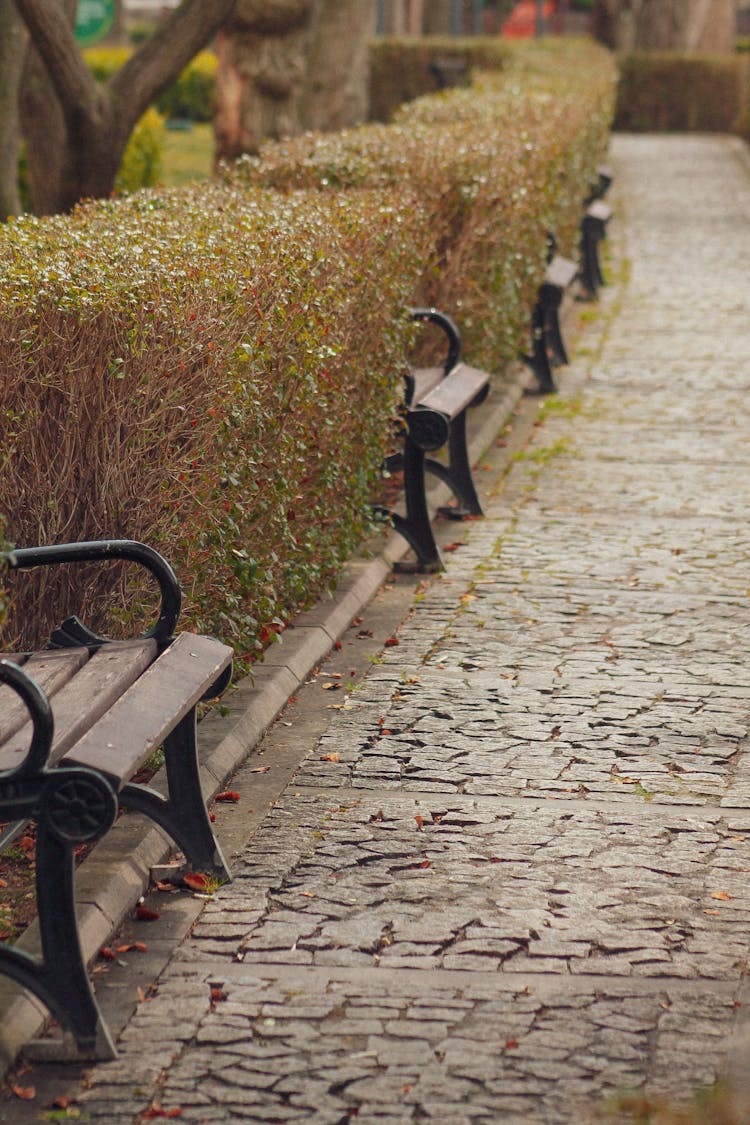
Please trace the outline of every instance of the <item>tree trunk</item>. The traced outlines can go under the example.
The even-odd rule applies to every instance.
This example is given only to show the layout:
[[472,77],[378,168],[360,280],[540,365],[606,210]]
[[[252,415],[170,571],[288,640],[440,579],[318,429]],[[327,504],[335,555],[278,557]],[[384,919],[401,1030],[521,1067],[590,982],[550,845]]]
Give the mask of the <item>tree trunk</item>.
[[375,0],[348,0],[345,4],[338,0],[317,0],[306,64],[306,78],[301,119],[304,129],[335,130],[364,122],[368,111],[369,41],[375,31],[376,8]]
[[13,0],[0,0],[0,221],[4,221],[8,216],[19,214],[22,209],[18,181],[20,136],[18,102],[19,91],[27,40],[25,27],[19,17]]
[[596,0],[593,22],[594,35],[607,45],[618,50],[654,50],[667,49],[730,52],[734,51],[736,0]]
[[336,129],[362,121],[367,116],[367,43],[375,28],[376,0],[268,0],[239,0],[233,17],[218,40],[217,105],[215,123],[218,159],[232,159],[243,153],[256,153],[262,141],[297,134],[305,129]]
[[243,153],[256,152],[264,139],[292,135],[301,131],[301,97],[305,78],[306,48],[315,0],[239,0],[232,18],[217,40],[218,67],[216,90],[215,134],[218,158],[231,160]]
[[429,0],[425,6],[424,27],[424,34],[446,36],[452,34],[452,5],[451,0]]
[[178,76],[193,56],[211,39],[234,6],[235,0],[213,0],[210,6],[199,0],[184,0],[105,86],[94,81],[76,44],[74,34],[76,0],[14,0],[28,28],[35,50],[31,52],[24,80],[22,115],[33,209],[42,214],[68,210],[81,198],[106,196],[113,190],[115,179],[130,133],[143,112]]

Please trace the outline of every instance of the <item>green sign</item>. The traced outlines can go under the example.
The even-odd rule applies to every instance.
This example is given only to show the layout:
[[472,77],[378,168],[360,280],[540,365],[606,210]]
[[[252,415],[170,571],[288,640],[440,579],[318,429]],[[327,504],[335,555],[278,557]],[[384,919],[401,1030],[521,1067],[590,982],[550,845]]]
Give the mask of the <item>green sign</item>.
[[115,0],[78,0],[75,31],[76,39],[80,46],[85,47],[99,42],[106,37],[112,28],[115,20]]

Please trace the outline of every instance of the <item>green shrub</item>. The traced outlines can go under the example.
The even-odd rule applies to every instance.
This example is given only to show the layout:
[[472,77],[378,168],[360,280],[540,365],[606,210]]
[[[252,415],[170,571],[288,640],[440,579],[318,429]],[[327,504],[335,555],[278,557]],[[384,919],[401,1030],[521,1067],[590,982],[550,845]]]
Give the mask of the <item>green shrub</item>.
[[679,52],[635,52],[619,57],[620,76],[615,119],[615,128],[632,131],[678,131],[745,132],[747,127],[747,61],[743,56],[694,54]]
[[151,107],[140,119],[131,135],[122,160],[116,181],[116,190],[122,192],[132,192],[144,187],[155,186],[161,178],[165,133],[164,117]]
[[[188,593],[186,623],[228,638],[242,655],[262,646],[274,625],[324,591],[369,526],[366,515],[400,385],[402,359],[411,328],[403,314],[424,268],[429,242],[422,216],[409,193],[396,192],[386,201],[376,193],[274,195],[227,184],[155,192],[83,205],[67,217],[12,221],[0,233],[0,413],[4,434],[4,465],[0,480],[0,509],[8,512],[8,535],[17,545],[106,537],[135,537],[161,548],[177,569]],[[80,602],[81,574],[24,575],[24,603],[12,608],[6,633],[22,644],[36,644],[54,622]],[[110,572],[91,577],[85,617],[103,627],[97,599],[114,581]]]
[[160,96],[156,103],[159,110],[165,117],[172,119],[185,119],[197,122],[210,122],[213,118],[215,98],[216,74],[218,65],[216,55],[208,50],[198,54],[183,72],[177,82]]
[[[168,118],[178,118],[201,122],[212,121],[214,103],[217,60],[214,52],[204,51],[198,54],[184,70],[177,81],[157,99],[156,107],[162,115]],[[107,47],[98,47],[85,50],[84,56],[91,72],[97,80],[105,82],[120,69],[132,54],[131,48]]]

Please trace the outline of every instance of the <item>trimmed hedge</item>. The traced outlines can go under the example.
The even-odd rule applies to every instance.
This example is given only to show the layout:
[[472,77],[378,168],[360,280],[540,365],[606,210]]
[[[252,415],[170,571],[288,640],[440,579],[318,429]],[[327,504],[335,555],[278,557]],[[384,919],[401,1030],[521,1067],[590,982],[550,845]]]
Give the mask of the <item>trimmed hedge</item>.
[[[7,514],[7,537],[17,545],[88,538],[131,537],[149,541],[172,560],[187,592],[187,624],[223,637],[248,659],[295,613],[332,584],[343,561],[372,529],[366,514],[399,400],[404,360],[415,331],[404,311],[411,303],[434,300],[456,315],[467,338],[471,359],[499,372],[528,330],[531,298],[543,271],[546,228],[551,223],[571,246],[587,187],[606,140],[615,83],[611,58],[595,46],[553,47],[550,43],[517,50],[508,72],[488,76],[473,89],[422,99],[405,108],[394,126],[372,125],[337,136],[310,136],[269,148],[212,183],[81,205],[70,216],[12,221],[0,231],[0,424],[3,428],[0,511]],[[62,615],[80,607],[81,572],[38,575],[32,599],[10,611],[6,635],[30,646]],[[109,618],[102,605],[114,585],[111,571],[86,578],[85,614],[96,628]],[[129,606],[118,580],[118,605]]]
[[328,191],[372,186],[386,194],[405,182],[412,187],[428,219],[435,247],[430,269],[422,278],[418,300],[453,311],[460,322],[469,353],[477,363],[495,372],[516,356],[527,332],[529,307],[544,270],[546,230],[553,227],[564,251],[576,250],[582,200],[606,145],[613,107],[614,65],[610,54],[593,44],[550,39],[509,49],[509,65],[502,71],[479,74],[473,87],[430,96],[404,105],[390,126],[374,124],[336,134],[312,134],[265,146],[259,156],[241,159],[234,174],[251,184],[279,189],[317,188]]
[[[370,50],[369,114],[372,121],[387,122],[403,103],[440,90],[442,86],[435,68],[445,64],[465,68],[468,76],[471,71],[501,69],[510,62],[511,50],[501,38],[379,37],[371,41]],[[461,79],[454,84],[464,84]]]
[[623,54],[618,60],[620,73],[615,120],[615,128],[628,131],[692,131],[748,133],[748,62],[745,56],[694,54],[673,51],[645,52]]

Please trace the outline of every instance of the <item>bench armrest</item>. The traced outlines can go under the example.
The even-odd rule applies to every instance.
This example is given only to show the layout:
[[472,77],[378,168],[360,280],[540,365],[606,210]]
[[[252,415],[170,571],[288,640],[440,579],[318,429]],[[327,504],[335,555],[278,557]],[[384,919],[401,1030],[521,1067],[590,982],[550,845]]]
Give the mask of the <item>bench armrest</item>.
[[[64,563],[116,560],[134,561],[147,569],[157,580],[161,594],[160,612],[156,623],[141,636],[145,638],[153,638],[161,649],[167,645],[173,637],[181,606],[181,593],[175,574],[168,562],[154,549],[139,542],[127,540],[105,540],[14,549],[8,557],[9,568],[18,570]],[[75,616],[69,618],[52,634],[53,647],[68,647],[76,645],[101,645],[109,639],[95,634]]]
[[434,308],[410,308],[409,312],[412,320],[433,323],[443,331],[447,337],[448,351],[444,366],[445,375],[459,362],[461,354],[461,340],[458,328],[453,320],[446,314]]
[[33,725],[33,732],[28,752],[22,764],[11,771],[3,771],[2,776],[19,775],[33,775],[43,771],[48,759],[52,743],[53,733],[53,720],[51,710],[46,695],[34,680],[19,666],[7,658],[0,658],[0,684],[7,684],[21,698],[27,709]]

